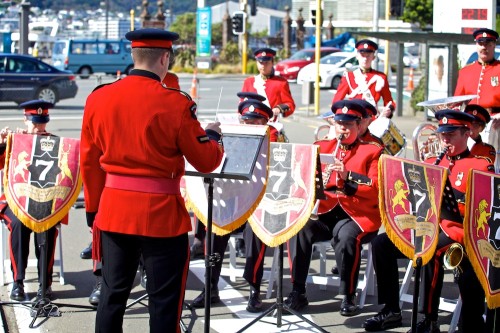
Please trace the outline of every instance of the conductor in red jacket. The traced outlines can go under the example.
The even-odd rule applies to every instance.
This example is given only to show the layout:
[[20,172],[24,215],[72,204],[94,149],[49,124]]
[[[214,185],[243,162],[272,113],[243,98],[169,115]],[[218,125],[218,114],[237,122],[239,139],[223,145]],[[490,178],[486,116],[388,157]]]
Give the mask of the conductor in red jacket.
[[196,117],[196,105],[187,94],[167,87],[161,83],[167,72],[172,41],[177,40],[178,34],[163,30],[147,28],[128,32],[125,37],[131,41],[134,68],[126,78],[101,87],[90,94],[85,105],[81,137],[81,166],[84,185],[86,210],[90,221],[94,220],[94,259],[102,259],[103,285],[96,318],[96,332],[122,332],[123,317],[127,299],[133,284],[141,254],[144,259],[148,280],[146,288],[149,296],[150,332],[181,332],[179,327],[189,261],[188,232],[191,228],[190,218],[179,190],[180,179],[185,173],[185,159],[201,172],[208,173],[217,168],[223,158],[223,148],[219,143],[221,136],[219,123],[209,124],[204,131]]

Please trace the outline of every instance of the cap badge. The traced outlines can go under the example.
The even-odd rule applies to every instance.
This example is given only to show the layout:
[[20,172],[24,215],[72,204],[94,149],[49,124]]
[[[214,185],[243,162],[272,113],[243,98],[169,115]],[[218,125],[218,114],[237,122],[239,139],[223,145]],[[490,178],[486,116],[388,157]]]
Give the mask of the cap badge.
[[342,113],[346,114],[348,111],[349,110],[347,106],[344,106],[342,109]]
[[266,52],[264,50],[261,55],[262,56],[266,56]]
[[37,114],[40,115],[44,114],[43,113],[43,110],[40,106],[37,110]]
[[252,105],[249,106],[249,111],[252,112],[255,110],[255,107]]
[[449,123],[448,122],[448,121],[447,117],[443,117],[442,119],[442,123],[445,124]]
[[367,49],[368,48],[368,44],[366,42],[363,46],[363,48]]
[[477,115],[477,110],[475,110],[471,113],[475,116]]
[[482,37],[486,38],[488,36],[486,32],[483,32]]

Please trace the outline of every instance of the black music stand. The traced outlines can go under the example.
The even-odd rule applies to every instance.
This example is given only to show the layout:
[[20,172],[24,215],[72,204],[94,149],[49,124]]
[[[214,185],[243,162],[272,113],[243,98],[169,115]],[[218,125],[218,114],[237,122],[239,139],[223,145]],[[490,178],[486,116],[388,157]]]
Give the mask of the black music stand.
[[217,253],[212,253],[212,224],[213,202],[214,179],[251,180],[254,167],[259,156],[263,142],[266,137],[261,135],[224,133],[222,138],[226,157],[222,163],[222,167],[212,173],[208,174],[202,173],[197,171],[186,162],[186,176],[195,176],[204,178],[204,183],[208,184],[207,198],[208,208],[206,225],[207,229],[205,245],[205,317],[204,333],[210,333],[211,287],[212,268],[221,258],[221,254]]
[[[276,318],[277,320],[276,325],[279,329],[282,325],[282,312],[284,310],[300,318],[301,320],[306,322],[319,331],[323,333],[329,333],[300,313],[290,308],[288,305],[284,304],[283,299],[282,283],[283,279],[283,243],[278,246],[278,267],[277,290],[277,295],[276,302],[272,306],[241,329],[237,333],[243,332],[259,321],[273,311],[276,310]],[[318,153],[316,165],[317,165],[315,181],[316,184],[315,189],[315,196],[317,200],[325,199],[324,189],[320,161],[320,156]]]
[[[20,302],[14,301],[4,301],[0,302],[0,306],[7,305],[17,305],[19,304],[27,306],[31,306],[30,315],[33,318],[29,325],[29,328],[36,328],[51,317],[59,317],[63,314],[59,311],[59,307],[70,307],[95,311],[96,307],[83,305],[60,303],[55,303],[46,297],[47,283],[46,268],[48,263],[47,256],[47,237],[48,231],[41,232],[41,238],[39,243],[40,253],[40,259],[42,268],[41,281],[41,298],[37,301],[24,301]],[[38,318],[47,318],[36,325],[34,324]]]

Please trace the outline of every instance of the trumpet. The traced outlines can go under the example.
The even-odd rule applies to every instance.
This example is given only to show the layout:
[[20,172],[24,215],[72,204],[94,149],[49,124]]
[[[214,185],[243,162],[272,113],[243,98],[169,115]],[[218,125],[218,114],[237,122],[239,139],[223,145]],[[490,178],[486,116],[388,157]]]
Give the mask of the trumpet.
[[443,258],[443,263],[445,268],[448,269],[453,270],[453,274],[456,281],[462,273],[462,268],[459,266],[465,254],[463,246],[460,243],[456,242],[451,244],[449,248],[446,251]]
[[[333,171],[333,164],[328,164],[325,169],[325,171],[323,174],[323,186],[324,188],[327,184],[330,178]],[[318,220],[318,212],[320,201],[321,200],[317,199],[311,213],[310,219],[314,220]],[[335,159],[341,144],[341,140],[343,140],[345,136],[345,134],[341,133],[337,139],[337,144],[335,149],[333,153],[334,159]]]

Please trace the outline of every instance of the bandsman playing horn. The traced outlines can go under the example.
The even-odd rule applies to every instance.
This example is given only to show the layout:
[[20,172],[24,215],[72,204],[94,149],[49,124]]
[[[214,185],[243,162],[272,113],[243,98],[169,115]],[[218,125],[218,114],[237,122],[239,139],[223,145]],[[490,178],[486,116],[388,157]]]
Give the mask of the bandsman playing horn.
[[340,294],[344,295],[341,305],[340,314],[344,316],[352,316],[357,313],[356,292],[359,273],[362,245],[371,241],[376,235],[381,224],[380,213],[378,207],[378,161],[383,149],[380,145],[360,141],[358,137],[361,119],[367,111],[357,103],[349,100],[337,101],[333,106],[336,133],[342,139],[322,140],[315,143],[320,146],[320,152],[324,154],[335,154],[333,162],[324,167],[323,174],[327,200],[321,200],[318,211],[319,219],[310,219],[301,231],[289,241],[289,252],[292,274],[293,288],[285,302],[291,309],[300,310],[309,304],[306,294],[306,284],[311,258],[312,244],[316,242],[330,240],[335,251],[336,262],[340,272]]
[[[460,215],[456,221],[441,219],[440,226],[442,231],[439,236],[435,255],[427,265],[423,266],[419,307],[419,311],[425,315],[423,319],[417,323],[417,333],[440,333],[438,322],[438,311],[444,275],[443,258],[446,251],[452,244],[457,242],[463,245],[463,228],[462,224],[465,207],[465,195],[469,170],[473,168],[478,170],[493,171],[493,166],[488,158],[471,154],[467,146],[467,141],[470,136],[470,127],[475,118],[464,112],[453,110],[443,110],[436,112],[435,116],[439,123],[437,131],[441,145],[446,151],[445,156],[433,157],[429,158],[424,162],[442,166],[450,169],[449,178],[459,207]],[[377,236],[372,242],[372,249],[374,265],[377,277],[378,303],[384,305],[383,309],[375,316],[366,320],[364,326],[366,331],[381,331],[402,325],[401,311],[399,305],[399,280],[397,259],[406,258],[384,233]],[[464,258],[460,266],[463,272],[458,278],[458,283],[463,302],[462,311],[462,332],[493,332],[485,329],[485,324],[482,316],[485,309],[485,294],[468,260]]]

